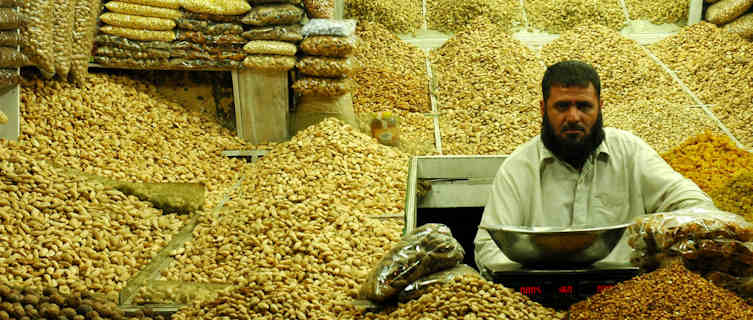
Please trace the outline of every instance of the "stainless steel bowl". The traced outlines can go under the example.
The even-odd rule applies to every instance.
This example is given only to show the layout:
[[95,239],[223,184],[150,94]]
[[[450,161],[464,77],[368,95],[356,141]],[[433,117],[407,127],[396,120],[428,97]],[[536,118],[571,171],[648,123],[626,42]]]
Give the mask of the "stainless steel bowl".
[[555,268],[581,267],[589,265],[608,256],[618,243],[624,232],[631,223],[602,227],[531,227],[492,225],[481,225],[480,228],[487,230],[494,241],[500,249],[508,258],[525,266]]

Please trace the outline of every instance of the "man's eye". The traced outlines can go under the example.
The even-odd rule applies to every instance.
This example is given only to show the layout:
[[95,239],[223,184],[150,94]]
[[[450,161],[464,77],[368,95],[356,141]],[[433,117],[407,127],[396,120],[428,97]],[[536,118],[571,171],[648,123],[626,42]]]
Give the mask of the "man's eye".
[[581,102],[583,103],[577,103],[577,106],[579,110],[588,110],[593,106],[589,103]]
[[565,110],[569,108],[569,104],[567,103],[556,103],[555,106],[558,110]]

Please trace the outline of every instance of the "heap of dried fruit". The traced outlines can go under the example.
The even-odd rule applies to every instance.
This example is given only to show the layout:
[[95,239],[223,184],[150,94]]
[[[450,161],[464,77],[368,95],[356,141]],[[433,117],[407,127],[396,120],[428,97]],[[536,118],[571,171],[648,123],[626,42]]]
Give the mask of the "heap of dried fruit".
[[715,189],[710,195],[714,201],[715,205],[720,209],[738,214],[743,216],[749,221],[753,221],[753,170],[751,166],[748,166],[747,169],[740,172],[736,175],[728,180],[724,185]]

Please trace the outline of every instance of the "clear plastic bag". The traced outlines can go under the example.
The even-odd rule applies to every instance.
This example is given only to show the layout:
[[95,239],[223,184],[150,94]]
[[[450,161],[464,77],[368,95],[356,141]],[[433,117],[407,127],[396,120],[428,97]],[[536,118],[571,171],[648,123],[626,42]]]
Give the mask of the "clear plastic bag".
[[18,84],[21,80],[21,77],[17,69],[0,69],[0,86],[9,86]]
[[733,33],[739,34],[742,37],[753,41],[753,13],[748,13],[727,24],[723,26],[723,30]]
[[242,15],[233,16],[223,15],[216,15],[186,11],[188,12],[184,12],[183,17],[190,19],[201,20],[206,20],[216,22],[237,23],[241,23]]
[[20,7],[22,4],[23,0],[0,0],[0,8],[11,8]]
[[160,50],[158,49],[144,48],[136,50],[119,48],[110,46],[98,46],[95,50],[95,55],[99,56],[103,56],[121,58],[148,59],[163,58],[167,58],[171,57],[170,51]]
[[124,2],[144,5],[163,8],[178,9],[180,8],[181,2],[183,0],[119,0]]
[[74,80],[80,83],[84,80],[85,76],[88,72],[88,68],[94,43],[94,39],[97,33],[97,19],[102,9],[102,0],[76,0],[75,13],[75,20],[73,32],[73,48],[71,62],[71,74]]
[[243,37],[250,40],[269,40],[293,42],[301,41],[303,37],[301,33],[302,25],[298,24],[293,25],[272,26],[262,27],[254,27],[242,33]]
[[425,224],[406,236],[383,257],[377,265],[369,274],[359,293],[359,298],[371,300],[377,302],[384,302],[396,296],[399,291],[404,289],[410,284],[424,276],[456,266],[462,261],[465,253],[461,245],[452,235],[450,230],[447,226],[439,224]]
[[170,19],[180,19],[183,15],[182,11],[175,9],[163,8],[119,1],[110,1],[104,5],[109,10],[113,12],[132,15]]
[[739,17],[753,6],[753,0],[722,0],[710,6],[706,10],[705,19],[710,22],[719,25],[727,23]]
[[333,19],[335,14],[335,0],[303,0],[305,8],[309,18]]
[[214,69],[229,70],[236,70],[241,68],[241,62],[232,60],[217,60],[185,59],[169,59],[167,66],[173,69],[190,70]]
[[0,30],[10,30],[19,28],[21,24],[21,19],[15,9],[11,8],[0,8]]
[[170,51],[170,57],[175,58],[192,59],[190,60],[197,59],[201,59],[208,60],[212,59],[212,55],[209,52],[193,50],[175,49]]
[[309,55],[335,57],[344,57],[350,55],[352,55],[356,48],[357,44],[357,38],[353,36],[349,37],[329,36],[311,36],[302,41],[300,45],[302,52]]
[[669,250],[680,253],[690,269],[696,271],[720,271],[738,276],[753,276],[753,243],[734,240],[720,239],[705,239],[701,240],[689,240],[682,242]]
[[297,50],[297,46],[291,43],[278,41],[260,40],[252,40],[247,43],[243,48],[246,53],[250,54],[273,55],[281,55],[294,56]]
[[122,67],[130,67],[135,68],[150,69],[164,67],[168,65],[168,59],[142,59],[126,58],[122,58],[99,56],[94,56],[93,59],[94,63],[99,64],[103,66]]
[[217,35],[209,35],[201,32],[193,31],[188,31],[178,30],[176,37],[176,40],[181,41],[189,41],[201,44],[229,45],[241,45],[246,44],[248,40],[239,35],[235,34]]
[[15,48],[7,47],[0,47],[0,68],[14,68],[21,67],[29,65],[29,61],[26,56]]
[[25,21],[21,25],[22,48],[23,52],[29,59],[31,63],[42,71],[48,74],[53,75],[55,71],[55,61],[53,40],[54,4],[52,0],[29,0],[23,2],[23,6],[20,7],[21,14]]
[[72,34],[75,21],[74,15],[75,11],[74,3],[69,0],[55,0],[55,28],[57,29],[53,36],[55,48],[54,50],[55,72],[61,79],[67,79],[70,70],[73,45],[73,38]]
[[351,19],[345,20],[314,19],[311,19],[308,23],[304,25],[302,32],[305,38],[312,36],[334,36],[349,37],[354,34],[356,27],[356,21]]
[[200,20],[181,18],[177,20],[177,27],[184,30],[201,32],[210,35],[222,35],[239,34],[243,33],[243,26],[239,24],[229,23],[216,23],[205,20]]
[[16,47],[21,44],[21,40],[20,33],[15,30],[11,30],[13,31],[0,31],[0,46]]
[[172,31],[158,31],[138,29],[119,27],[107,25],[100,28],[100,31],[105,33],[122,37],[133,40],[146,41],[174,41],[176,38],[176,33]]
[[172,42],[158,41],[145,41],[129,40],[129,39],[117,36],[105,34],[98,34],[95,39],[95,43],[99,46],[109,46],[123,49],[134,50],[142,50],[155,49],[168,51],[172,49],[174,45]]
[[248,55],[243,61],[243,66],[249,69],[264,72],[285,72],[294,68],[296,61],[295,57],[291,56],[267,55]]
[[391,146],[399,146],[400,138],[399,118],[395,114],[389,111],[385,112],[377,112],[373,114],[369,125],[371,130],[371,135],[378,140],[380,144]]
[[126,14],[118,13],[108,12],[100,15],[100,20],[108,25],[127,28],[160,31],[166,31],[174,29],[177,23],[174,20],[170,19],[151,17],[146,17]]
[[294,89],[295,93],[301,96],[311,96],[334,97],[341,96],[352,91],[353,82],[348,78],[340,79],[312,77],[306,77],[304,76],[295,81],[292,87]]
[[239,15],[244,14],[252,8],[246,0],[181,0],[181,6],[189,11],[200,13],[216,15]]
[[431,274],[423,277],[411,283],[398,293],[398,301],[403,302],[407,302],[418,298],[424,294],[431,291],[434,286],[445,284],[460,276],[475,276],[480,278],[481,276],[476,270],[469,266],[464,264],[461,264],[449,269]]
[[674,212],[651,214],[636,219],[636,223],[629,227],[628,243],[635,249],[651,253],[665,250],[680,242],[688,240],[713,239],[727,239],[748,242],[753,240],[753,225],[740,216],[727,212],[701,208],[691,208]]
[[242,18],[241,22],[245,24],[256,26],[281,25],[287,25],[299,23],[302,19],[304,15],[304,10],[292,4],[271,4],[269,5],[262,5],[256,6],[246,15]]
[[336,58],[328,57],[306,56],[301,59],[297,62],[296,67],[301,74],[318,77],[335,78],[342,78],[352,74],[356,67],[353,59],[349,58]]
[[753,277],[745,276],[747,277],[738,277],[722,272],[713,271],[705,274],[702,276],[716,285],[731,291],[739,295],[750,304],[753,302]]

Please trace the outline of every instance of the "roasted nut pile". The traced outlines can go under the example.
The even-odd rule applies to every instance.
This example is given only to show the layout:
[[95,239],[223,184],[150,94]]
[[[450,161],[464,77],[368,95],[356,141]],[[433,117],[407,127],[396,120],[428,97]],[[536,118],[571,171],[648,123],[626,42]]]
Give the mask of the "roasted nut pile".
[[328,119],[302,131],[288,142],[279,145],[263,158],[248,166],[239,193],[230,200],[217,216],[204,216],[193,233],[193,241],[186,243],[184,252],[175,256],[177,263],[162,273],[170,280],[231,283],[241,286],[232,298],[219,296],[218,302],[194,306],[180,312],[177,319],[197,319],[218,315],[221,309],[248,308],[237,317],[252,319],[272,315],[288,318],[297,317],[297,310],[309,318],[334,318],[345,308],[370,269],[399,239],[403,219],[375,219],[368,216],[403,213],[408,156],[392,148],[380,145],[373,139],[334,119]]
[[662,156],[672,168],[695,182],[705,192],[709,193],[722,186],[733,176],[744,169],[753,167],[753,154],[737,148],[727,136],[705,132],[688,139]]
[[432,69],[435,76],[435,87],[440,113],[440,127],[444,154],[504,154],[512,152],[518,145],[538,134],[540,118],[539,104],[540,96],[539,82],[545,68],[532,51],[506,34],[501,27],[481,17],[472,24],[476,27],[457,34],[441,47],[431,52]]
[[656,24],[673,23],[687,21],[689,10],[689,2],[685,0],[644,1],[640,0],[624,0],[631,19],[635,20],[640,19],[648,20]]
[[417,299],[398,306],[395,310],[388,313],[367,313],[353,317],[368,319],[565,319],[567,314],[546,308],[517,292],[498,284],[487,281],[475,276],[460,276],[441,286],[436,286],[429,292]]
[[525,0],[525,7],[526,16],[529,22],[529,27],[536,29],[553,33],[560,34],[570,30],[577,26],[597,24],[606,26],[613,30],[621,30],[626,20],[622,7],[619,0],[575,0],[557,1],[555,5],[551,0]]
[[401,34],[414,33],[423,26],[423,9],[422,0],[394,1],[396,0],[345,0],[345,8],[344,17],[359,20],[359,24],[367,21],[380,23],[392,32]]
[[679,33],[650,46],[649,49],[671,69],[675,71],[683,82],[705,103],[711,105],[711,110],[732,132],[739,140],[749,148],[753,145],[753,128],[750,124],[753,120],[753,44],[734,34],[729,33],[707,22],[701,22],[684,29]]
[[604,26],[594,25],[578,27],[564,34],[556,40],[544,46],[540,53],[546,64],[550,65],[563,60],[579,60],[592,64],[600,75],[604,105],[603,114],[605,125],[630,131],[639,136],[660,153],[668,151],[686,138],[707,130],[718,130],[712,119],[706,115],[700,107],[694,107],[691,99],[661,67],[635,42]]
[[217,120],[204,114],[188,111],[180,106],[162,98],[156,88],[148,82],[136,80],[128,76],[89,74],[84,83],[79,86],[60,81],[29,79],[22,84],[22,116],[20,144],[29,155],[89,173],[120,180],[144,182],[205,182],[207,189],[207,201],[205,207],[211,207],[234,181],[237,172],[244,164],[243,160],[231,159],[221,155],[221,151],[249,148],[230,131],[220,126]]
[[570,308],[569,319],[624,319],[628,317],[632,319],[749,319],[753,318],[753,308],[745,303],[742,299],[731,292],[716,286],[700,276],[689,271],[680,264],[675,264],[621,283],[574,305]]
[[103,186],[64,174],[46,162],[34,160],[14,142],[0,142],[0,248],[0,283],[28,287],[54,286],[64,293],[70,293],[73,288],[105,294],[109,299],[116,299],[119,290],[124,287],[126,281],[145,265],[166,243],[182,224],[181,218],[173,215],[163,215],[147,203],[113,190],[106,190]]
[[519,0],[467,0],[463,1],[445,0],[426,0],[426,17],[429,30],[430,29],[453,33],[462,31],[467,28],[475,28],[475,25],[471,22],[475,19],[482,16],[487,18],[497,24],[509,34],[514,27],[523,27],[523,23],[522,12]]
[[715,205],[720,209],[744,216],[749,221],[753,221],[753,166],[749,166],[728,180],[724,185],[715,189],[710,195],[714,201]]

